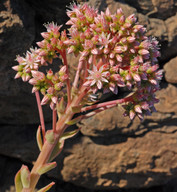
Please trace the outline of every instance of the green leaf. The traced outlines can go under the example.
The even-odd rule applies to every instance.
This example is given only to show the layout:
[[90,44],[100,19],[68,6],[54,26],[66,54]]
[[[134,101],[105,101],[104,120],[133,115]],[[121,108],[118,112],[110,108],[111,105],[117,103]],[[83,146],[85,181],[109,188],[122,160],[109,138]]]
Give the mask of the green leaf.
[[21,170],[19,170],[16,175],[15,178],[15,184],[16,192],[21,192],[23,188],[21,180]]
[[41,126],[39,126],[37,130],[36,137],[38,146],[40,151],[42,150],[43,142],[42,143],[41,130]]
[[60,140],[55,146],[50,156],[49,161],[49,162],[53,160],[62,150],[64,145],[64,141],[60,142]]
[[73,125],[79,122],[82,118],[81,116],[79,117],[78,117],[67,122],[65,123],[68,125]]
[[49,162],[53,160],[62,150],[64,145],[64,141],[67,139],[72,137],[77,134],[80,129],[76,129],[76,130],[68,132],[62,133],[64,134],[60,137],[59,141],[55,146],[50,156],[49,161]]
[[82,106],[74,106],[72,107],[71,108],[72,112],[77,113],[79,113],[81,110]]
[[60,141],[65,140],[72,137],[76,135],[80,129],[75,129],[77,130],[66,132],[65,131],[61,137],[60,137],[59,141],[62,142]]
[[46,133],[45,137],[48,143],[53,144],[54,142],[54,134],[53,130],[48,130]]
[[53,163],[47,163],[49,164],[41,165],[43,166],[39,168],[37,172],[39,172],[37,173],[41,175],[47,172],[56,167],[57,163],[55,162],[51,162]]
[[23,165],[22,164],[21,171],[21,180],[23,188],[29,188],[30,184],[30,172],[27,166]]
[[59,103],[57,103],[56,110],[57,108],[57,113],[60,114],[64,113],[65,111],[65,102],[63,97],[61,98]]
[[51,182],[50,184],[39,190],[36,192],[45,192],[49,190],[55,183],[56,182]]

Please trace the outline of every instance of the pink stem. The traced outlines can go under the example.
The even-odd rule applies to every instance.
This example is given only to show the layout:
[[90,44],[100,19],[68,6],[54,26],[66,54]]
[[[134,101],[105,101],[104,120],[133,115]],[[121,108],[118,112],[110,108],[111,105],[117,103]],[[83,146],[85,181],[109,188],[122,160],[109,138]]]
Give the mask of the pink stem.
[[118,104],[112,104],[112,105],[101,107],[100,108],[88,113],[84,115],[81,115],[74,119],[79,119],[79,121],[90,117],[96,114],[105,110],[116,106]]
[[57,114],[55,109],[53,109],[53,131],[56,132],[56,124],[57,118]]
[[42,108],[41,103],[39,92],[40,91],[36,91],[35,94],[38,108],[39,114],[41,124],[43,139],[44,142],[45,140],[45,124],[44,119],[43,112]]
[[81,110],[81,112],[84,112],[90,110],[99,108],[103,107],[107,107],[108,106],[120,104],[124,103],[128,101],[131,101],[132,99],[132,95],[126,98],[115,100],[102,103],[96,104],[91,106],[83,107]]
[[83,84],[85,82],[88,75],[89,63],[87,62],[85,66],[85,71]]
[[82,62],[79,62],[78,66],[75,77],[73,85],[74,88],[76,88],[79,80],[80,69],[81,71],[83,64]]
[[[71,102],[71,89],[70,82],[69,78],[68,78],[66,82],[67,86],[67,90],[68,102],[68,107]],[[60,52],[61,55],[63,59],[64,64],[66,67],[66,73],[68,76],[69,77],[69,73],[67,60],[66,55],[66,50],[62,51],[64,52]]]

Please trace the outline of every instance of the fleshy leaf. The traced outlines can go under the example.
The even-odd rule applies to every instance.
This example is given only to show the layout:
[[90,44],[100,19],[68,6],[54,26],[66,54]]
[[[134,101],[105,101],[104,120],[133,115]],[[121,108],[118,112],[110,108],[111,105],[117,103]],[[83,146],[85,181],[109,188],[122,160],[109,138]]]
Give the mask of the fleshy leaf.
[[43,144],[41,134],[41,126],[39,126],[37,132],[36,137],[38,146],[41,152]]
[[72,112],[77,113],[79,113],[81,110],[82,106],[74,106],[71,108]]
[[56,167],[57,163],[55,162],[50,163],[46,164],[39,168],[37,172],[39,172],[37,173],[41,175],[47,172]]
[[55,183],[56,182],[51,182],[50,184],[39,190],[36,192],[45,192],[49,190]]
[[65,140],[72,137],[76,135],[80,129],[75,129],[77,130],[66,132],[64,132],[59,141],[62,142],[60,141]]
[[65,106],[64,99],[63,97],[61,98],[59,103],[57,103],[57,108],[56,106],[58,117],[62,116],[60,115],[63,114],[65,110]]
[[64,145],[64,141],[67,139],[72,137],[77,134],[80,129],[78,129],[73,131],[62,133],[64,134],[60,137],[59,141],[55,146],[53,150],[49,159],[49,162],[53,160],[62,150]]
[[45,137],[48,143],[53,144],[54,142],[54,134],[53,130],[48,130],[46,133]]
[[75,118],[65,123],[68,125],[73,125],[79,122],[82,118],[83,117],[79,117]]
[[64,145],[64,140],[62,141],[60,143],[60,141],[56,144],[50,156],[49,161],[49,162],[53,160],[62,150]]
[[15,186],[16,192],[21,192],[23,188],[21,180],[21,168],[17,173],[15,177]]
[[29,188],[30,184],[30,172],[27,166],[23,165],[22,164],[21,171],[21,180],[23,188]]

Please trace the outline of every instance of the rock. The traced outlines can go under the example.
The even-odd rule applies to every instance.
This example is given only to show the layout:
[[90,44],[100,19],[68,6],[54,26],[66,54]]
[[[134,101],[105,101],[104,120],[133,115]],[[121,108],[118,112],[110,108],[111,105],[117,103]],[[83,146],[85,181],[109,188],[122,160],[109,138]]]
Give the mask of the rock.
[[157,38],[157,39],[162,41],[163,40],[167,39],[168,35],[167,37],[167,30],[165,24],[166,23],[162,20],[154,18],[150,18],[149,20],[149,24],[147,26],[147,35],[149,36],[153,36]]
[[[35,119],[30,108],[31,101],[32,101],[30,93],[29,88],[24,87],[20,81],[16,81],[13,79],[15,72],[10,68],[16,64],[15,59],[17,54],[21,54],[31,45],[34,40],[35,36],[34,25],[34,11],[30,9],[30,7],[25,2],[21,2],[17,0],[15,4],[8,0],[3,2],[3,7],[0,13],[0,33],[1,37],[0,46],[0,55],[1,59],[0,74],[0,102],[1,110],[0,115],[1,119],[1,123],[9,123],[13,124],[22,122],[20,123],[30,122],[31,117]],[[30,97],[25,93],[28,89]],[[22,120],[27,116],[26,120]]]
[[81,127],[81,131],[84,135],[96,137],[100,136],[101,137],[114,136],[115,134],[126,135],[131,135],[131,133],[135,131],[138,127],[136,122],[140,123],[139,122],[137,119],[132,123],[128,117],[125,121],[125,117],[123,115],[124,110],[120,107],[114,107],[114,108],[103,111],[90,118],[82,120],[81,123],[78,124],[79,127]]
[[163,113],[168,113],[173,115],[177,115],[177,104],[176,106],[177,100],[176,96],[177,94],[177,87],[175,85],[169,84],[167,87],[159,91],[157,94],[160,101],[157,105],[156,103],[156,108],[158,111],[159,112],[165,114]]
[[126,17],[134,13],[136,14],[137,12],[135,8],[131,7],[128,5],[127,4],[112,0],[108,0],[104,1],[100,0],[90,0],[89,3],[92,6],[96,8],[100,11],[102,11],[106,9],[108,6],[112,14],[116,12],[117,9],[122,8],[123,11]]
[[177,82],[177,57],[176,57],[172,59],[164,65],[165,77],[165,78],[167,82],[176,84]]
[[176,11],[176,0],[149,0],[151,1],[145,0],[125,0],[127,3],[136,8],[137,8],[137,10],[152,17],[157,17],[155,18],[163,19],[163,20],[173,15],[175,15]]
[[[177,161],[177,151],[176,147],[177,143],[176,136],[176,132],[169,134],[150,130],[142,136],[136,137],[128,137],[126,141],[120,142],[120,135],[113,135],[118,139],[114,144],[108,143],[111,141],[111,137],[105,138],[106,144],[102,143],[100,145],[98,137],[96,141],[91,138],[87,137],[81,138],[72,148],[67,151],[69,154],[64,160],[62,172],[63,180],[94,189],[104,189],[111,190],[121,188],[141,188],[164,184],[166,182],[171,179],[176,175]],[[177,127],[173,130],[177,131]]]
[[171,57],[172,57],[176,56],[177,52],[177,45],[176,47],[177,43],[177,13],[176,15],[171,17],[166,20],[165,21],[166,26],[168,35],[168,45],[169,49],[167,49],[167,51]]

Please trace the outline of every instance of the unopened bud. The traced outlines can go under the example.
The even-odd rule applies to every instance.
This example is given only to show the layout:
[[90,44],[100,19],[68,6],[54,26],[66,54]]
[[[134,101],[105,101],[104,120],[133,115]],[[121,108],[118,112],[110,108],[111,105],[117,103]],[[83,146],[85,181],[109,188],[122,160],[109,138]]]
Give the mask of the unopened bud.
[[32,70],[31,72],[33,77],[37,80],[42,81],[46,80],[45,79],[45,74],[41,72]]
[[47,103],[50,99],[48,95],[45,95],[42,100],[41,102],[41,106],[42,105],[48,104]]
[[49,39],[50,35],[50,33],[48,32],[42,32],[41,35],[44,39]]
[[137,52],[141,55],[144,55],[149,54],[149,51],[145,49],[142,49]]

